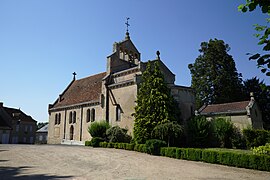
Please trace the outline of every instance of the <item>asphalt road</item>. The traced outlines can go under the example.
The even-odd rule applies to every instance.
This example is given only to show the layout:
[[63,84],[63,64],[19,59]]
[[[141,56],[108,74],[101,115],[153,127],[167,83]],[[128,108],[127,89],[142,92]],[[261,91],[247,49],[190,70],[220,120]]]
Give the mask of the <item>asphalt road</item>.
[[209,164],[201,162],[197,162],[174,159],[165,157],[151,156],[147,154],[130,151],[116,149],[98,148],[79,146],[49,145],[8,145],[0,144],[0,180],[19,179],[19,180],[28,179],[75,179],[81,180],[88,179],[109,179],[133,180],[158,179],[176,179],[207,180],[266,180],[270,180],[270,172],[266,172],[218,165]]

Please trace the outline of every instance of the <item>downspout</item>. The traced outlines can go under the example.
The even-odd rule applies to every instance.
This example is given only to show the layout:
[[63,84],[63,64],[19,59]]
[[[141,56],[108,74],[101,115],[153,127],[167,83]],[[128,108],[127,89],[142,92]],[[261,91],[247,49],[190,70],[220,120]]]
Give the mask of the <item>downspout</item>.
[[108,84],[105,84],[106,92],[106,122],[110,123],[109,122],[109,91],[107,85]]

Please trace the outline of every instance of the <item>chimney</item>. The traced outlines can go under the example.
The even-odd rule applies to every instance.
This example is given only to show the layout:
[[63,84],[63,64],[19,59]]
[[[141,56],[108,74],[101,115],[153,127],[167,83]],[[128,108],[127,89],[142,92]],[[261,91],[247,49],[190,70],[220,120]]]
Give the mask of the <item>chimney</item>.
[[4,107],[3,106],[3,102],[0,102],[0,108]]

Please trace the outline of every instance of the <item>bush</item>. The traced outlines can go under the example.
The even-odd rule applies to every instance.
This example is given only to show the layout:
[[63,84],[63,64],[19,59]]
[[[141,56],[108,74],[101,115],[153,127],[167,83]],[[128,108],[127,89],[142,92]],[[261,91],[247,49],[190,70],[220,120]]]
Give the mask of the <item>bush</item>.
[[85,146],[91,146],[91,141],[85,141]]
[[269,155],[270,157],[270,143],[266,143],[266,145],[265,146],[261,146],[252,148],[253,155],[254,154],[260,154],[258,155],[262,154]]
[[100,121],[98,122],[94,122],[89,125],[88,130],[88,131],[93,138],[96,137],[100,137],[104,139],[106,138],[106,130],[110,128],[109,122],[108,124],[106,121]]
[[157,125],[153,130],[152,133],[152,137],[162,140],[167,142],[168,147],[172,144],[176,144],[177,139],[179,140],[182,135],[183,131],[183,129],[181,125],[176,123],[177,122],[168,122],[166,123]]
[[146,152],[152,155],[160,155],[160,149],[161,147],[165,147],[167,145],[165,141],[160,140],[156,139],[149,139],[151,140],[147,140],[145,144]]
[[246,139],[247,145],[249,148],[254,147],[262,146],[266,144],[266,143],[270,143],[270,131],[268,130],[249,129],[244,129],[243,132],[244,136]]
[[147,153],[145,144],[136,144],[134,147],[134,151],[140,152]]
[[234,131],[234,126],[231,121],[222,118],[218,118],[213,120],[212,119],[213,130],[214,134],[217,139],[218,143],[219,143],[220,147],[225,148],[232,148],[232,135]]
[[266,155],[255,155],[250,153],[243,152],[229,151],[221,150],[205,149],[183,148],[166,147],[162,147],[160,151],[161,155],[164,156],[171,157],[175,157],[179,159],[202,161],[209,163],[221,164],[231,166],[247,168],[268,171],[270,171],[270,156]]
[[116,142],[129,143],[131,140],[132,139],[130,135],[127,134],[128,129],[120,128],[119,126],[115,126],[113,127],[112,127],[108,129],[107,128],[106,134],[109,142]]
[[209,147],[211,134],[211,123],[203,116],[195,116],[195,117],[191,119],[188,123],[188,142],[191,147]]
[[246,140],[244,136],[239,129],[240,128],[234,127],[234,129],[232,137],[232,147],[238,149],[246,149]]
[[96,147],[100,147],[100,142],[103,142],[105,140],[103,138],[97,137],[93,137],[91,141],[90,140],[91,146]]

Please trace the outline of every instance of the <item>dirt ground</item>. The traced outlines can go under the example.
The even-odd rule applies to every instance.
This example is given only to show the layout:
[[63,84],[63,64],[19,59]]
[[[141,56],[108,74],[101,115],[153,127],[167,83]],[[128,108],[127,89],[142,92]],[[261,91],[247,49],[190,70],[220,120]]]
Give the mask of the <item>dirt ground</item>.
[[151,156],[147,154],[130,151],[116,149],[98,148],[79,146],[49,145],[6,145],[2,144],[0,147],[0,180],[17,179],[76,179],[80,180],[89,179],[109,179],[133,180],[160,179],[180,179],[203,180],[249,180],[270,179],[270,173],[266,172],[260,171],[209,164],[200,162],[196,162],[174,159],[165,157]]

